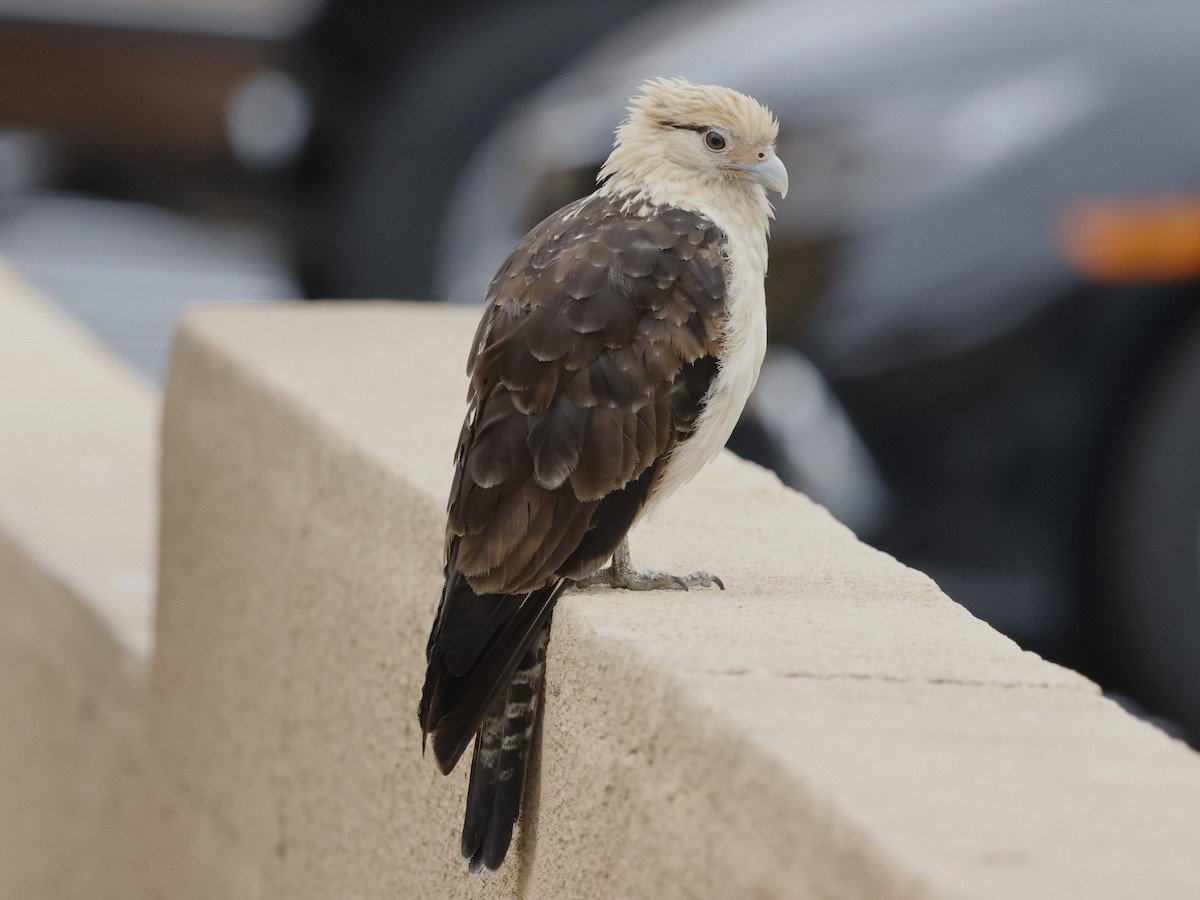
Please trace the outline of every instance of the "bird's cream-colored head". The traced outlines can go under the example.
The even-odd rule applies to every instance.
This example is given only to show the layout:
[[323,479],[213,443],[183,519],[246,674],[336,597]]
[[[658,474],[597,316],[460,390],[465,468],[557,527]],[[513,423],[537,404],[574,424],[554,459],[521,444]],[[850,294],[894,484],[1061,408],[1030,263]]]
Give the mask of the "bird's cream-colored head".
[[601,170],[602,192],[617,195],[633,194],[654,202],[676,202],[692,198],[699,206],[723,205],[740,199],[768,210],[765,191],[770,190],[786,196],[788,182],[786,170],[774,153],[779,124],[767,108],[750,97],[722,86],[693,84],[681,78],[649,80],[641,86],[640,93],[631,100],[628,117],[617,128],[614,148]]

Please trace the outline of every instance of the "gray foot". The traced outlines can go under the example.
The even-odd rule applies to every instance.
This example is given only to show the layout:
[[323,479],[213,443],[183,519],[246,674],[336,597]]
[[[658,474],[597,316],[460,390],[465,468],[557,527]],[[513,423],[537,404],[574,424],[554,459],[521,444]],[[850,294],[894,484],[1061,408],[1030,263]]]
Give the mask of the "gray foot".
[[688,590],[692,587],[710,587],[715,585],[724,591],[724,584],[720,578],[704,571],[698,571],[682,577],[654,571],[637,571],[632,567],[627,539],[623,541],[614,554],[611,565],[577,582],[577,586],[586,587],[605,585],[613,588],[642,591],[651,590]]

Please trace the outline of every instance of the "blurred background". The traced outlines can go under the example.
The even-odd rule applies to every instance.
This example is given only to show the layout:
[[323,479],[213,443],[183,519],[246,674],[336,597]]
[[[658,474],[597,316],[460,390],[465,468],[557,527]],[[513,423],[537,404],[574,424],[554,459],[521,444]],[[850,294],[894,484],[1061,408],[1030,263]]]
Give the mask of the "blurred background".
[[644,78],[664,74],[727,84],[767,102],[783,123],[779,149],[793,184],[773,227],[768,298],[771,347],[758,390],[730,445],[825,505],[864,540],[931,574],[950,595],[1026,647],[1085,672],[1125,703],[1196,742],[1200,728],[1200,8],[1190,0],[805,0],[791,2],[470,0],[418,5],[357,0],[0,0],[0,255],[154,379],[162,376],[172,324],[184,303],[329,297],[414,298],[478,304],[495,269],[522,233],[557,207],[589,191],[628,98]]

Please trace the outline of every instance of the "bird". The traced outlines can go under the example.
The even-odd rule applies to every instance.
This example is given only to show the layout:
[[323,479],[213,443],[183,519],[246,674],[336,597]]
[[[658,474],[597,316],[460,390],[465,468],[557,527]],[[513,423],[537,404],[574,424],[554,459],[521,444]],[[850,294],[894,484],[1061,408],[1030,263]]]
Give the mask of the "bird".
[[755,384],[766,348],[765,280],[772,191],[786,197],[789,175],[775,152],[779,123],[764,104],[724,86],[694,84],[680,77],[644,81],[631,101],[593,192],[548,216],[517,244],[490,284],[482,317],[468,356],[468,408],[456,449],[445,536],[444,585],[426,649],[426,675],[418,710],[423,746],[431,744],[438,769],[448,775],[474,740],[461,846],[470,873],[499,869],[507,854],[520,810],[534,726],[539,715],[551,616],[562,594],[584,584],[643,590],[725,585],[705,570],[682,576],[633,569],[626,536],[635,523],[690,479],[723,448]]

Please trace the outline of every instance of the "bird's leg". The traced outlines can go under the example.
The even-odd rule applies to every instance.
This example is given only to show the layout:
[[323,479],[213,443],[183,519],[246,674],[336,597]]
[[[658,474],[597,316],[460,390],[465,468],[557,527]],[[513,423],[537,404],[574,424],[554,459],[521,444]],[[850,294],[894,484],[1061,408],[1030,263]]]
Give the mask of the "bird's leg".
[[685,576],[675,576],[655,571],[637,571],[632,566],[627,536],[614,552],[611,565],[577,582],[577,586],[584,587],[602,585],[629,590],[686,590],[696,586],[709,587],[715,585],[724,590],[724,585],[721,579],[702,570]]

